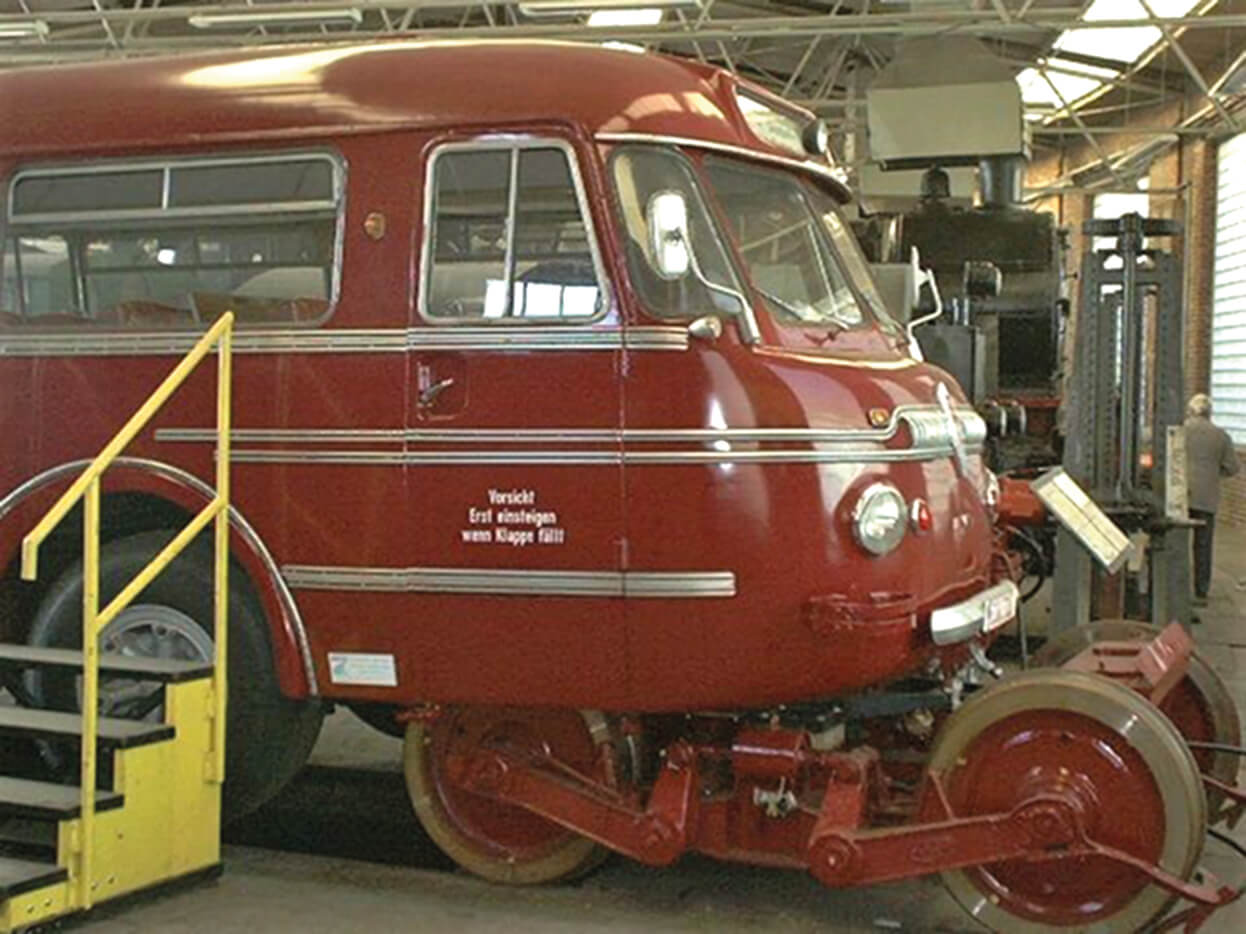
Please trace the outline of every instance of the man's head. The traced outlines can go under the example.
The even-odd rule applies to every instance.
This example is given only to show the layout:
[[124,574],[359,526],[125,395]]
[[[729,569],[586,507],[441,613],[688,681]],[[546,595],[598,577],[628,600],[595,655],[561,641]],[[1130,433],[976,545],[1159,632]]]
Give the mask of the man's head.
[[1211,416],[1212,408],[1212,402],[1209,396],[1203,393],[1197,393],[1191,397],[1187,405],[1187,412],[1189,416],[1206,418]]

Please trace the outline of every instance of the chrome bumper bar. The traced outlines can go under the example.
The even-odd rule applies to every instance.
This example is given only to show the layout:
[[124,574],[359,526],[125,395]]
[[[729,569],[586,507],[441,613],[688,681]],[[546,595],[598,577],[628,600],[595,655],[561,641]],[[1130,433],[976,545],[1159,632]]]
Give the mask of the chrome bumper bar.
[[933,641],[938,645],[948,645],[963,642],[1000,627],[1015,618],[1019,597],[1019,589],[1013,581],[1005,580],[957,604],[932,611],[930,624]]

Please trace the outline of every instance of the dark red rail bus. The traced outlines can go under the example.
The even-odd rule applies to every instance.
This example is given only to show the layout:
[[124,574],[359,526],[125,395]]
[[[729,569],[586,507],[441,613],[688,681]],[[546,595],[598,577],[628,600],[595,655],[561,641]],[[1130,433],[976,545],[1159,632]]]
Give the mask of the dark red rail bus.
[[[884,306],[842,212],[850,198],[812,115],[713,66],[621,50],[553,43],[401,43],[245,51],[0,74],[0,511],[0,623],[8,640],[71,646],[81,637],[80,522],[70,517],[44,547],[43,583],[18,580],[19,539],[206,327],[227,309],[236,314],[228,814],[241,815],[274,793],[306,759],[328,702],[353,705],[379,726],[403,733],[411,801],[430,834],[461,865],[491,880],[537,883],[586,872],[607,848],[656,864],[694,848],[725,859],[807,869],[832,886],[943,872],[960,901],[988,926],[1133,930],[1180,896],[1210,898],[1190,881],[1208,815],[1196,764],[1171,723],[1142,694],[1100,677],[1057,669],[1008,678],[963,698],[995,668],[981,652],[1016,612],[1015,562],[997,545],[994,479],[980,459],[985,427],[948,375],[922,362]],[[197,375],[105,480],[101,588],[116,591],[209,496],[214,453],[213,376]],[[210,553],[191,549],[101,635],[109,650],[206,659],[212,651]],[[74,682],[45,675],[10,686],[28,703],[74,706]],[[140,685],[121,683],[105,693],[110,713],[154,716]]]

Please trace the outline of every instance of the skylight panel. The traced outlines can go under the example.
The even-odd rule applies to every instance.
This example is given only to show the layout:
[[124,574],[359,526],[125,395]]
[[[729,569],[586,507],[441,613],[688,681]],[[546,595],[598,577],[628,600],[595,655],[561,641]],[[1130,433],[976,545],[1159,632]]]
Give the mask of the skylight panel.
[[1027,68],[1018,74],[1017,81],[1022,93],[1022,99],[1025,104],[1042,105],[1058,108],[1063,106],[1062,100],[1071,103],[1100,87],[1105,79],[1113,77],[1119,73],[1109,69],[1089,66],[1056,57],[1047,60],[1049,83],[1038,68]]
[[[1160,29],[1154,26],[1139,26],[1101,29],[1073,29],[1064,31],[1054,44],[1054,49],[1132,63],[1163,38]],[[1148,12],[1138,0],[1094,0],[1081,19],[1088,21],[1134,19],[1146,21]],[[1186,15],[1199,4],[1201,0],[1148,0],[1148,4],[1158,17],[1178,17]]]

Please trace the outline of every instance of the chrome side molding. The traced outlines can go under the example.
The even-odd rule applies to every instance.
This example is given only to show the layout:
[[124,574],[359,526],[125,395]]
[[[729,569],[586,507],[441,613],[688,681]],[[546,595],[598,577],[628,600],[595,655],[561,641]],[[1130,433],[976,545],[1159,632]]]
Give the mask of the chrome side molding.
[[294,590],[317,590],[534,596],[655,598],[730,598],[736,595],[735,574],[729,571],[647,572],[529,570],[458,568],[386,568],[288,565],[281,568],[285,580]]

